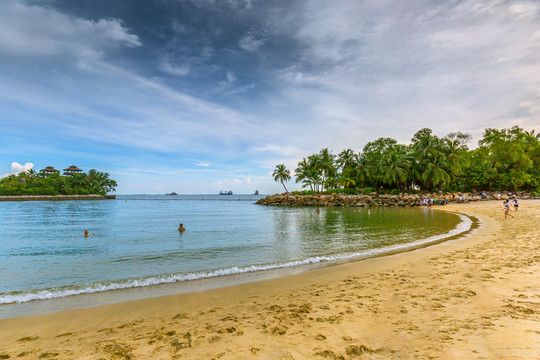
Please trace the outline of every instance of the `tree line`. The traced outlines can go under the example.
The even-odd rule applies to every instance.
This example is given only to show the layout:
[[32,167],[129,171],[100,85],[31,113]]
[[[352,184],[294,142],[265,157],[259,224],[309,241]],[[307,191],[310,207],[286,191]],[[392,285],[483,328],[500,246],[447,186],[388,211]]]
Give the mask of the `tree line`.
[[[366,144],[361,152],[357,153],[350,149],[343,150],[338,154],[333,154],[328,148],[302,159],[294,171],[295,182],[301,184],[303,188],[315,192],[340,192],[353,194],[358,192],[385,191],[397,193],[404,191],[502,191],[507,190],[540,192],[540,134],[515,126],[509,129],[486,128],[477,148],[469,149],[468,144],[472,138],[469,134],[455,132],[442,137],[435,136],[430,128],[424,128],[415,133],[409,145],[400,144],[393,138],[383,137]],[[291,179],[291,171],[282,164],[278,164],[273,174],[275,181],[282,183],[286,190],[285,183]]]
[[116,190],[117,182],[109,178],[109,174],[92,169],[85,173],[74,174],[69,176],[63,176],[58,173],[47,174],[43,172],[36,172],[32,169],[27,171],[5,177],[0,180],[0,195],[85,195],[92,194],[105,195]]

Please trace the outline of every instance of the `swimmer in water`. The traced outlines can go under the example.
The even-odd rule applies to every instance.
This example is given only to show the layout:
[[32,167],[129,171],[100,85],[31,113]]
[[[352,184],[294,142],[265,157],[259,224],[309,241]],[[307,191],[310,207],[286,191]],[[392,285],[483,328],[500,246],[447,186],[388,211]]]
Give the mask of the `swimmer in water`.
[[84,237],[89,237],[89,231],[87,230],[85,230],[84,235]]
[[320,209],[319,208],[315,211],[319,214],[320,213]]
[[182,225],[184,224],[180,224],[178,230],[180,232],[184,232],[186,230],[184,226]]

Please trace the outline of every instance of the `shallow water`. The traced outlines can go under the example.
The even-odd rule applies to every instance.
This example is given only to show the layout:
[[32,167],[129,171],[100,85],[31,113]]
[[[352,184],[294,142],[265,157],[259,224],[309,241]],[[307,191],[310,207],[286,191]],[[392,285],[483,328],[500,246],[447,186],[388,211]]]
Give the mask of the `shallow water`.
[[[73,201],[0,202],[0,304],[9,304],[111,290],[224,276],[343,259],[364,254],[381,252],[389,247],[398,248],[405,244],[445,234],[456,228],[461,221],[459,216],[451,213],[415,208],[371,208],[370,212],[361,208],[322,208],[319,215],[313,207],[298,208],[262,206],[253,203],[260,197],[250,196],[119,196],[117,200]],[[183,234],[177,231],[180,222],[188,229]],[[89,239],[82,236],[87,228],[90,232]]]

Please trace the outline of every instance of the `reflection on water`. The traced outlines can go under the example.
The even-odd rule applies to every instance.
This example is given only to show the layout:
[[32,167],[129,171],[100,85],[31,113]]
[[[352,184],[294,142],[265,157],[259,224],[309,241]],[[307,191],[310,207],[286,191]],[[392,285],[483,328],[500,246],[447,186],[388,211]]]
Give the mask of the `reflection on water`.
[[[202,199],[186,196],[172,198],[158,197],[128,197],[110,201],[0,202],[0,296],[14,292],[105,283],[177,274],[207,273],[218,269],[286,263],[324,255],[347,254],[416,240],[447,232],[458,224],[459,218],[453,214],[418,208],[372,208],[370,212],[362,208],[322,208],[319,214],[314,207],[301,208],[261,206],[253,204],[255,197],[243,196],[223,199],[218,196],[206,196]],[[177,231],[179,222],[188,228],[183,234]],[[89,239],[82,236],[86,228],[91,232]]]

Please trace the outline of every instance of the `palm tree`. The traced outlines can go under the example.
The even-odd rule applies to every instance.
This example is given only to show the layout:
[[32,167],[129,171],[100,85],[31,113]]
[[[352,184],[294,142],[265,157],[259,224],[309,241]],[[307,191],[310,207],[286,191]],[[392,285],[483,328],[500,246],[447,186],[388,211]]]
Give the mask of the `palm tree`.
[[335,156],[327,149],[329,148],[325,148],[320,151],[319,155],[320,161],[320,168],[322,172],[322,182],[323,186],[322,190],[324,190],[324,185],[332,185],[334,182],[334,177],[337,170],[334,165],[334,160]]
[[398,189],[402,190],[402,184],[405,188],[408,179],[410,179],[410,170],[412,162],[412,158],[408,152],[406,147],[402,145],[394,145],[390,150],[390,152],[384,156],[381,162],[381,168],[383,171],[382,180],[391,187],[395,185]]
[[315,192],[319,192],[319,186],[323,183],[324,179],[322,166],[322,162],[320,154],[313,154],[308,157],[308,161],[310,172],[310,178],[313,182],[314,190]]
[[342,176],[341,178],[340,176],[339,183],[346,188],[351,188],[351,187],[356,185],[356,181],[353,179],[348,177]]
[[439,156],[439,157],[432,159],[432,161],[427,164],[425,171],[422,175],[422,179],[425,184],[428,184],[431,189],[443,189],[449,184],[450,180],[450,176],[445,170],[447,164],[443,155]]
[[298,163],[298,167],[295,170],[296,179],[295,182],[297,183],[301,182],[303,188],[309,186],[312,191],[314,190],[313,186],[314,186],[316,180],[314,176],[315,172],[313,171],[312,167],[308,161],[304,157],[303,160]]
[[339,167],[341,167],[341,171],[343,172],[345,168],[351,167],[354,165],[355,155],[354,151],[350,149],[345,149],[347,150],[344,150],[340,153],[339,154],[336,162]]
[[446,156],[448,167],[447,172],[453,176],[459,175],[464,164],[465,160],[465,155],[469,149],[465,144],[473,138],[468,134],[464,134],[460,132],[448,134],[443,140],[442,146],[442,150]]
[[275,181],[277,182],[281,182],[281,183],[284,187],[286,192],[288,193],[288,191],[283,183],[289,181],[291,178],[290,174],[290,170],[286,169],[285,165],[283,164],[279,164],[274,171],[272,175],[273,175]]

